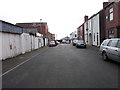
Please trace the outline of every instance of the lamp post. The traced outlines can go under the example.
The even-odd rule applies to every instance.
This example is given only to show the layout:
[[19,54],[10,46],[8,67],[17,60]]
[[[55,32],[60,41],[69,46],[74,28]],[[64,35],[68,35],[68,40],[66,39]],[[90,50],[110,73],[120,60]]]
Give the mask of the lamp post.
[[42,20],[43,19],[40,19],[40,23]]

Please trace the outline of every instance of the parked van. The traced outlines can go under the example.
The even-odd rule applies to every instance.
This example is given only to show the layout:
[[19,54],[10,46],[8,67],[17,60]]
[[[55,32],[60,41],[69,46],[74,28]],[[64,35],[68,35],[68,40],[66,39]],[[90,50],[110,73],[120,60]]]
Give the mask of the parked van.
[[108,39],[104,40],[100,47],[100,51],[102,56],[104,60],[109,60],[110,59],[120,62],[120,38],[115,38],[113,39]]

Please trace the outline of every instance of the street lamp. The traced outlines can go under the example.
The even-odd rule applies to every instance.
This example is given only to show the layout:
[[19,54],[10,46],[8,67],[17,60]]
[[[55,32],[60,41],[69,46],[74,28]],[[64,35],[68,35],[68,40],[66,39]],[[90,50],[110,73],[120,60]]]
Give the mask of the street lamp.
[[40,23],[42,20],[43,19],[40,19]]

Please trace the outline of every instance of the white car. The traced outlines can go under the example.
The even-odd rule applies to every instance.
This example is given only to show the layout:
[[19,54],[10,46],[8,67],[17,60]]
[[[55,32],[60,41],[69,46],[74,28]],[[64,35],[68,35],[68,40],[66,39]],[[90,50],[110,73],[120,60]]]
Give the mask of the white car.
[[109,60],[110,59],[120,62],[120,38],[115,38],[111,39],[108,39],[104,40],[100,47],[100,49],[101,55],[102,55],[104,60]]

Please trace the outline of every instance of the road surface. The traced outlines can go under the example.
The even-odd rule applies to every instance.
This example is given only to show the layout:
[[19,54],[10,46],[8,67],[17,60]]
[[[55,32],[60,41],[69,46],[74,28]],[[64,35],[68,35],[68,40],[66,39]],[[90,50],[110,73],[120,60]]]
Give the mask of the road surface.
[[[108,62],[103,61],[98,50],[94,50],[91,48],[85,48],[87,49],[81,48],[79,49],[74,46],[71,45],[73,44],[61,44],[55,47],[46,47],[42,49],[35,51],[32,53],[28,55],[27,54],[21,57],[21,55],[18,59],[18,57],[14,58],[19,62],[19,58],[20,60],[22,57],[24,63],[19,64],[19,65],[14,68],[10,68],[10,66],[14,66],[13,63],[9,64],[9,61],[7,61],[7,60],[3,62],[3,71],[5,74],[4,68],[6,71],[9,67],[10,69],[7,73],[2,76],[3,82],[3,88],[118,88],[118,64],[115,62],[110,61]],[[14,62],[15,60],[12,61],[12,58],[10,61]],[[26,58],[27,60],[27,61],[25,60]]]

